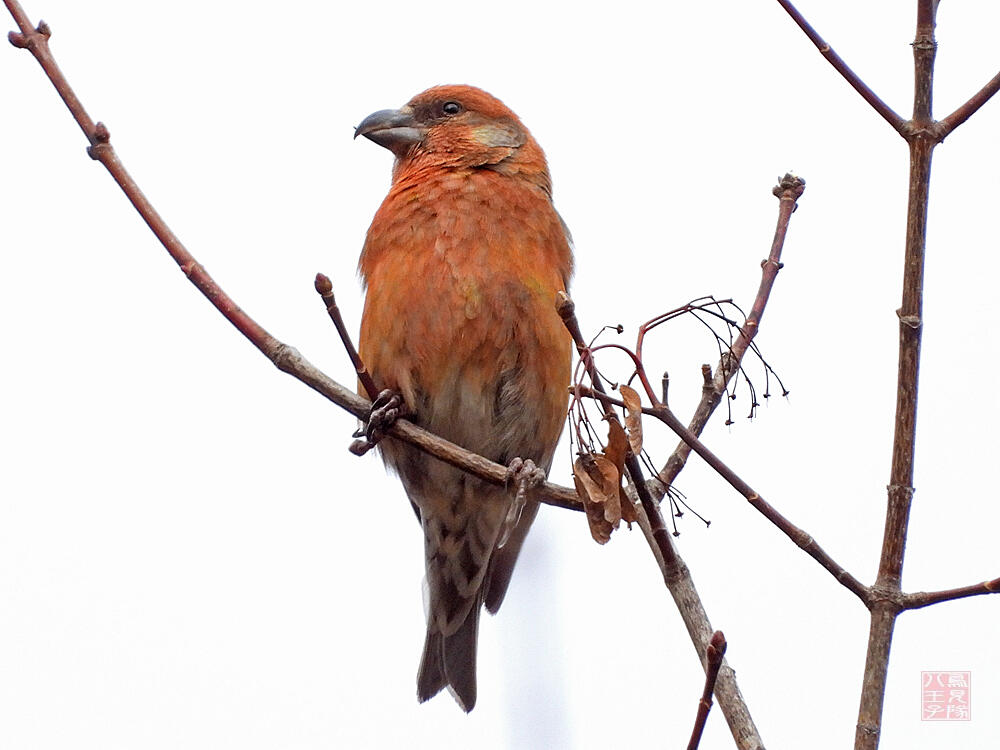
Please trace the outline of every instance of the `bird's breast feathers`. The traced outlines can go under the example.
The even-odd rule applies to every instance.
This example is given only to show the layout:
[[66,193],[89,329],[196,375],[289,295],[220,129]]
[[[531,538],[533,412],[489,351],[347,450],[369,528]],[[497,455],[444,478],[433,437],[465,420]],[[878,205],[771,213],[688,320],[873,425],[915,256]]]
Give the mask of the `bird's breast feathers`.
[[546,432],[560,428],[569,376],[571,342],[555,310],[556,293],[565,289],[572,269],[569,239],[547,192],[537,186],[487,169],[447,171],[410,182],[396,183],[381,206],[369,230],[359,266],[367,291],[361,339],[362,357],[383,386],[397,388],[420,414],[422,393],[435,393],[438,410],[453,411],[444,404],[477,403],[482,410],[510,408],[521,395],[545,414]]

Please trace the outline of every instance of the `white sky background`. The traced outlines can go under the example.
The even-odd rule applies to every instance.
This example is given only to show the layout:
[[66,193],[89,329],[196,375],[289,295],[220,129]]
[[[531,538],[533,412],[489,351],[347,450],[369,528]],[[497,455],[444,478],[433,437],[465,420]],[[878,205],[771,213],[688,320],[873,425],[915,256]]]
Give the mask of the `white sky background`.
[[[355,420],[270,365],[189,285],[102,169],[85,155],[85,139],[29,54],[6,46],[0,55],[3,139],[0,411],[0,748],[528,748],[683,747],[703,683],[698,661],[640,532],[621,530],[605,548],[592,543],[582,515],[549,509],[539,521],[501,615],[482,620],[479,706],[466,717],[446,695],[418,707],[414,679],[423,637],[421,535],[401,489],[373,455],[360,461],[346,452]],[[53,50],[93,118],[107,123],[122,160],[191,251],[251,316],[344,384],[353,382],[352,370],[311,284],[317,270],[330,274],[346,318],[356,330],[362,298],[354,269],[365,231],[388,186],[391,154],[351,134],[360,119],[440,82],[476,83],[500,97],[520,115],[548,153],[558,207],[573,232],[578,256],[573,292],[586,331],[621,321],[632,344],[636,323],[700,295],[732,296],[749,309],[772,236],[777,204],[769,189],[789,169],[808,180],[758,342],[792,393],[748,421],[745,391],[734,405],[734,427],[719,412],[704,438],[744,478],[866,584],[874,578],[881,540],[891,440],[907,170],[906,144],[839,78],[774,1],[558,7],[535,3],[281,3],[172,2],[29,0],[26,11],[53,27]],[[992,101],[937,150],[932,184],[916,488],[903,586],[909,591],[948,588],[998,576],[995,429],[1000,412],[995,322],[1000,101]],[[869,622],[863,606],[695,458],[677,482],[712,528],[686,515],[679,541],[715,627],[725,630],[741,688],[768,747],[851,747]],[[902,615],[893,646],[882,748],[992,748],[1000,739],[999,598],[979,597]],[[911,108],[915,1],[802,0],[798,7],[845,59],[902,115]],[[1000,69],[997,4],[944,2],[940,10],[935,114],[944,117]],[[671,403],[686,418],[699,395],[699,365],[718,360],[713,343],[683,324],[660,336],[648,356],[651,373],[671,371]],[[919,672],[934,669],[972,670],[972,722],[920,723]],[[703,748],[732,747],[722,715],[713,710]],[[660,463],[676,441],[649,422],[649,446]],[[560,451],[552,479],[569,484],[569,449]]]

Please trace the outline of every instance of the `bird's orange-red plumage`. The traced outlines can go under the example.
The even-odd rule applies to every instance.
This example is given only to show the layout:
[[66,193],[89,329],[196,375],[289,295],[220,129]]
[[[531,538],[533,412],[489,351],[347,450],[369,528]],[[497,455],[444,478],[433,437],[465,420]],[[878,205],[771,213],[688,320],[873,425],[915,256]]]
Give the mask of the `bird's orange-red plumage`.
[[[543,152],[517,117],[495,97],[469,86],[439,86],[419,94],[400,110],[386,110],[369,116],[356,131],[395,152],[392,185],[369,230],[358,267],[367,288],[359,351],[379,387],[398,391],[418,425],[504,465],[519,457],[548,470],[564,422],[571,363],[571,341],[554,308],[557,293],[566,289],[573,266],[568,232],[552,204],[551,184]],[[418,676],[418,697],[424,701],[448,685],[466,711],[476,703],[475,652],[480,606],[496,611],[503,598],[520,546],[539,506],[530,500],[521,512],[511,512],[512,493],[467,475],[403,443],[389,439],[380,446],[387,464],[398,472],[424,529],[429,607],[425,648]]]

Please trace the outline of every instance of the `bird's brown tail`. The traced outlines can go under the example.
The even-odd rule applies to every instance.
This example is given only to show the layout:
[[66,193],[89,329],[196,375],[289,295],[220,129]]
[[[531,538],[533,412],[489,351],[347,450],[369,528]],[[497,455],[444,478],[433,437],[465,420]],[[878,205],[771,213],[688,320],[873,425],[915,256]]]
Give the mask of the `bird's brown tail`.
[[476,675],[476,659],[479,617],[482,602],[480,594],[479,601],[475,602],[461,626],[451,635],[445,636],[437,629],[433,621],[429,622],[425,643],[417,678],[418,698],[420,702],[426,701],[447,687],[465,712],[469,712],[474,708],[477,696]]

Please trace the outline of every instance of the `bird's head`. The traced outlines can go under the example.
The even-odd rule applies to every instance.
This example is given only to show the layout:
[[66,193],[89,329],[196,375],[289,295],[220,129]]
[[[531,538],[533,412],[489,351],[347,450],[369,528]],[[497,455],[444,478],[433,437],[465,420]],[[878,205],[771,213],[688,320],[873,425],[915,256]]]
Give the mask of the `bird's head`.
[[499,100],[478,88],[462,85],[444,85],[431,88],[417,95],[400,109],[378,111],[365,118],[356,128],[355,137],[362,135],[393,152],[397,159],[394,171],[397,177],[413,168],[473,168],[482,167],[547,184],[548,174],[544,156],[540,148],[516,115]]

